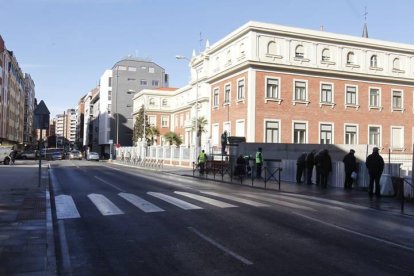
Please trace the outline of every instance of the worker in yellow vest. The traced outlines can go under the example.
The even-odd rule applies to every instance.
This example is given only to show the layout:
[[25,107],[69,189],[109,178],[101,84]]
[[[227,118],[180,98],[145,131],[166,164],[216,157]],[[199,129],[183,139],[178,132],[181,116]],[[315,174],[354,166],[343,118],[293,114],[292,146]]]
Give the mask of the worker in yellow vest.
[[207,160],[207,156],[204,150],[202,150],[199,155],[198,158],[198,163],[200,170],[200,175],[203,175],[204,173],[205,168],[205,164]]
[[261,178],[262,171],[263,159],[262,153],[262,149],[263,148],[259,147],[257,152],[256,153],[256,178]]

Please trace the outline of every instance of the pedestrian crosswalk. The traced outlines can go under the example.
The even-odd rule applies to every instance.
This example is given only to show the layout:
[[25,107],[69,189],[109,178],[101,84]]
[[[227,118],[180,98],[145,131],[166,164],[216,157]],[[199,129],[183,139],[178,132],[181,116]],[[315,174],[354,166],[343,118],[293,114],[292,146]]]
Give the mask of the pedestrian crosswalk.
[[[240,207],[240,204],[236,205],[220,200],[200,194],[180,191],[174,191],[171,195],[164,193],[150,191],[140,196],[130,193],[122,192],[108,196],[106,195],[93,193],[86,196],[88,204],[93,204],[87,207],[90,208],[92,205],[102,216],[112,216],[125,214],[125,210],[121,209],[126,207],[124,203],[120,204],[125,207],[120,207],[114,202],[122,199],[129,203],[127,206],[135,206],[140,212],[148,213],[165,212],[165,206],[174,206],[184,210],[196,210],[208,208],[210,206],[220,208],[233,208]],[[75,219],[81,217],[81,213],[76,204],[76,200],[81,201],[84,199],[76,195],[75,199],[69,195],[59,195],[55,197],[57,219]],[[261,203],[261,202],[234,196],[228,196],[218,193],[212,193],[205,192],[205,194],[215,197],[256,207],[265,207],[269,205]],[[162,204],[163,207],[157,206]],[[91,213],[87,211],[85,213]]]

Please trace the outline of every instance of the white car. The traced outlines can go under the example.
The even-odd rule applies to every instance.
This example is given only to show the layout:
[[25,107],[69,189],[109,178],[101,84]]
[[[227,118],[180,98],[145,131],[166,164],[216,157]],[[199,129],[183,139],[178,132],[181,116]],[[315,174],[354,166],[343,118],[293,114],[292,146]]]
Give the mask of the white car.
[[99,161],[100,158],[98,153],[94,152],[89,152],[87,155],[87,160],[92,161]]

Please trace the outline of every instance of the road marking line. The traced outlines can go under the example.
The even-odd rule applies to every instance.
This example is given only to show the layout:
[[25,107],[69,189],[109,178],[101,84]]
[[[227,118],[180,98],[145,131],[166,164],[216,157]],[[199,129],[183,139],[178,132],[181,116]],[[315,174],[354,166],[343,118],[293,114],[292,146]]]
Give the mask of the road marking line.
[[167,195],[159,193],[153,192],[147,192],[147,194],[148,194],[155,197],[174,205],[185,210],[196,209],[203,209],[203,208],[184,201]]
[[262,200],[268,202],[276,204],[281,206],[298,209],[310,211],[316,211],[316,210],[310,207],[300,205],[293,203],[283,201],[275,199],[267,198],[256,195],[244,194],[245,193],[240,193],[238,194],[247,197],[249,197]]
[[374,240],[383,243],[397,247],[414,252],[414,248],[396,243],[391,241],[369,235],[362,233],[349,229],[330,223],[314,218],[298,213],[294,212],[293,213],[304,218],[332,227],[350,233],[366,238]]
[[264,195],[264,196],[276,198],[281,198],[296,202],[302,203],[305,204],[312,206],[319,207],[327,208],[337,210],[342,210],[340,211],[346,210],[345,208],[333,206],[329,206],[325,204],[323,204],[319,202],[315,202],[311,201],[313,199],[307,198],[297,198],[284,195],[268,194],[266,195]]
[[56,212],[57,218],[58,219],[63,219],[80,218],[80,215],[77,209],[72,197],[67,195],[60,195],[55,197]]
[[343,202],[335,200],[328,199],[312,196],[303,195],[287,193],[280,193],[287,196],[303,198],[310,199],[321,202],[331,203],[332,204],[341,206],[354,208],[357,209],[370,210],[371,208],[366,207],[348,203]]
[[201,191],[201,193],[207,194],[219,197],[228,199],[234,201],[257,207],[269,207],[269,205],[262,203],[246,199],[238,197],[227,195],[211,192]]
[[89,194],[88,197],[94,204],[101,213],[101,214],[105,216],[110,215],[117,215],[124,214],[124,212],[117,207],[117,206],[104,196],[100,194]]
[[127,193],[119,193],[118,195],[126,200],[143,211],[147,213],[156,212],[160,212],[164,211],[164,210],[153,204],[133,194]]
[[94,176],[95,178],[104,183],[116,189],[120,192],[124,192],[124,190],[118,187],[117,186],[110,183],[105,180],[100,178],[101,177],[95,176]]
[[184,192],[175,191],[174,193],[188,197],[205,203],[222,208],[224,208],[239,207],[234,205],[220,201],[206,197],[190,193]]
[[196,229],[192,227],[188,227],[188,229],[200,237],[216,247],[233,257],[238,260],[247,265],[253,265],[253,262],[239,255],[231,250],[227,248],[210,238],[206,236],[200,232]]

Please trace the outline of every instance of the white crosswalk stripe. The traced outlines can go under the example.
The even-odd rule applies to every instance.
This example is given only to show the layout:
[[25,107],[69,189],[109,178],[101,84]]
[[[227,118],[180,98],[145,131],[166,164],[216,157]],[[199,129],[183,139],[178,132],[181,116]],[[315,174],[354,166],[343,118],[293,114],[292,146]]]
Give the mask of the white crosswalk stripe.
[[56,212],[57,218],[58,219],[65,219],[80,218],[80,215],[77,209],[72,197],[67,195],[60,195],[55,197]]
[[298,209],[310,211],[316,211],[316,210],[310,207],[300,205],[293,203],[287,202],[280,199],[272,198],[267,198],[262,196],[247,194],[239,193],[239,195],[256,199],[259,199],[266,202],[273,203],[278,205],[295,209]]
[[89,194],[88,197],[93,203],[101,213],[101,214],[105,216],[110,215],[118,215],[123,214],[125,213],[121,210],[113,203],[107,198],[104,196],[100,194]]
[[151,192],[147,192],[147,194],[160,199],[176,206],[185,210],[198,209],[203,209],[203,208],[198,206],[184,201],[177,198],[166,195],[161,193]]
[[269,205],[262,203],[239,197],[217,193],[215,192],[211,192],[201,191],[201,193],[202,193],[214,196],[228,199],[234,201],[249,205],[257,207],[269,207]]
[[237,206],[227,203],[213,199],[206,197],[190,193],[185,192],[181,192],[175,191],[174,193],[188,197],[205,203],[218,207],[222,208],[226,208],[237,207]]
[[164,210],[153,204],[133,194],[127,193],[119,193],[118,195],[126,200],[143,211],[147,213],[157,212],[161,212],[164,211]]

